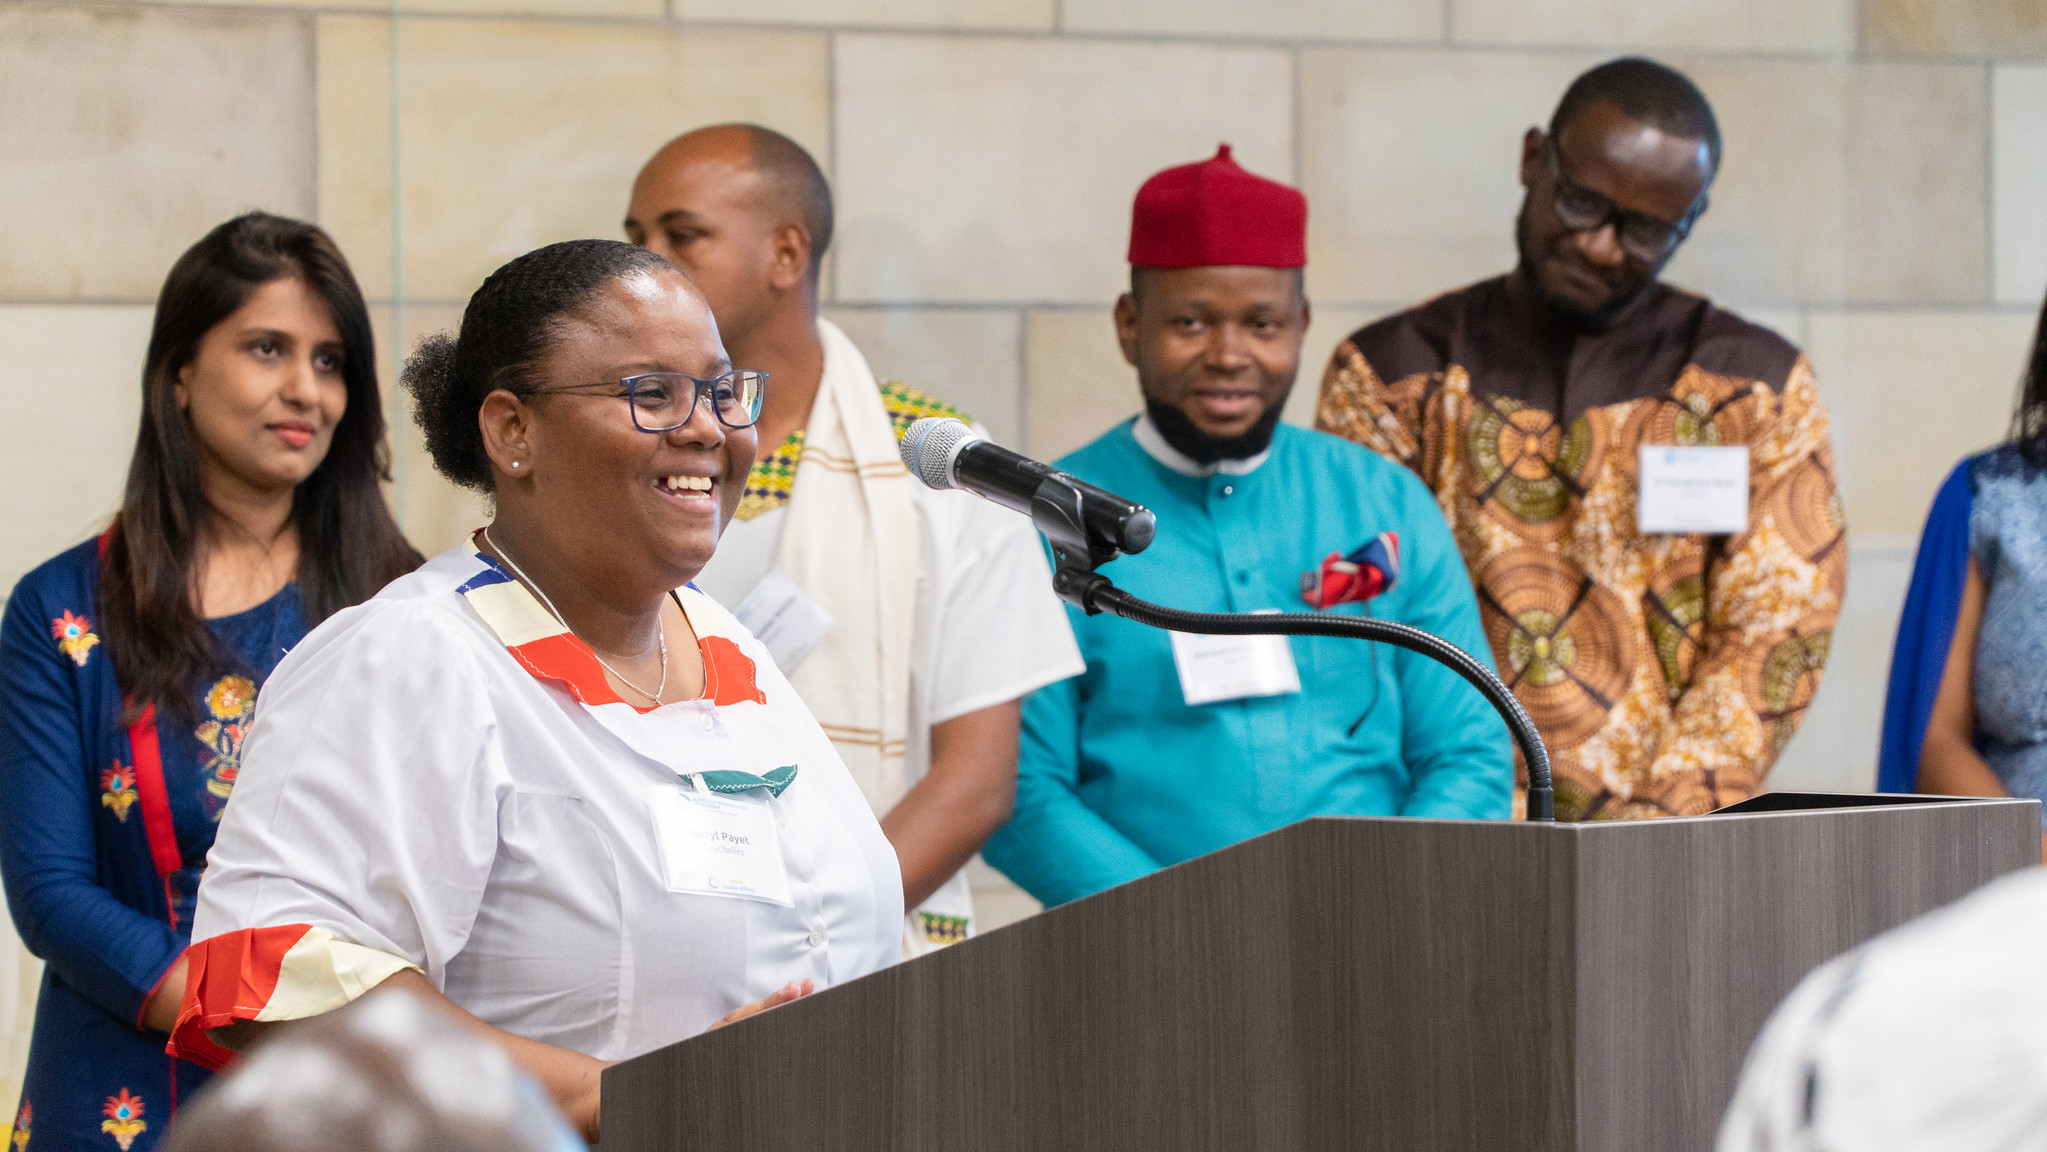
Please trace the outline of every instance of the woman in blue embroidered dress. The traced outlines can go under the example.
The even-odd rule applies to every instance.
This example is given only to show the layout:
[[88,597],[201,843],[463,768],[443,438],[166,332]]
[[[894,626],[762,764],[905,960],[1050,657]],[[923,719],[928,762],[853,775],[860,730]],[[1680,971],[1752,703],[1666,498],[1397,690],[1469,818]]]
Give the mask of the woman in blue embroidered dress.
[[2047,305],[2043,308],[2009,441],[1960,463],[1939,491],[1922,536],[1893,657],[1884,727],[1878,790],[2047,798]]
[[45,963],[26,1078],[7,1152],[113,1148],[145,1152],[162,1138],[178,1102],[205,1081],[205,1071],[164,1053],[181,995],[194,897],[219,818],[233,786],[258,687],[283,653],[321,619],[368,596],[421,561],[392,520],[378,485],[388,472],[369,315],[346,261],[324,233],[308,224],[254,212],[219,226],[178,260],[160,293],[143,375],[142,419],[121,508],[105,533],[46,562],[17,584],[0,625],[0,862],[9,908],[22,939]]

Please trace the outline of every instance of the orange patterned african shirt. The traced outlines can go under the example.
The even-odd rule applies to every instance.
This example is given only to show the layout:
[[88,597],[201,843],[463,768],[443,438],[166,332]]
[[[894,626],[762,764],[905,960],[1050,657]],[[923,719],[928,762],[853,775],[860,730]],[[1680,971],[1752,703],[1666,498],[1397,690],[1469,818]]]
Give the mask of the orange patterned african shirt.
[[[1702,813],[1753,795],[1803,717],[1820,680],[1846,580],[1846,540],[1825,411],[1810,364],[1792,345],[1695,295],[1659,285],[1609,331],[1545,339],[1498,278],[1371,324],[1338,346],[1323,380],[1317,424],[1410,466],[1435,494],[1473,576],[1497,665],[1541,730],[1552,759],[1558,819],[1631,818]],[[1750,452],[1749,528],[1735,536],[1645,535],[1637,530],[1636,475],[1642,445],[1744,445]]]

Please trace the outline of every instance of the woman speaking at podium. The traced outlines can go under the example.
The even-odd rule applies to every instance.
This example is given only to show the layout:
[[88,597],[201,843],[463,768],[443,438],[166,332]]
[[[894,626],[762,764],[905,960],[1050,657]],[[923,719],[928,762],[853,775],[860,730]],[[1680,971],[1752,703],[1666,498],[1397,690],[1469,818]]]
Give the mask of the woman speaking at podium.
[[198,901],[188,985],[172,1043],[191,1058],[218,1062],[267,1023],[326,1013],[387,980],[453,1002],[547,1087],[573,1123],[595,1137],[601,1067],[896,960],[903,896],[896,858],[846,768],[761,646],[715,603],[689,587],[734,511],[754,453],[764,374],[731,370],[703,296],[666,260],[623,243],[588,240],[542,247],[499,268],[470,299],[458,337],[428,340],[405,372],[436,467],[495,500],[491,526],[313,632],[271,676]]

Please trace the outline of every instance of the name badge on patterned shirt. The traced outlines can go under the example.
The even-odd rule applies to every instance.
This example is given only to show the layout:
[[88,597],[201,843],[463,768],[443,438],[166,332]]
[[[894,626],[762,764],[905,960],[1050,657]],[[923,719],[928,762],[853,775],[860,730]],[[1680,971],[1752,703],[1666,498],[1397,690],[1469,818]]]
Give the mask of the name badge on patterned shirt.
[[1644,445],[1639,448],[1638,530],[1644,534],[1736,534],[1747,530],[1749,505],[1749,452],[1746,446],[1718,447],[1691,447]]
[[720,793],[683,786],[658,785],[651,788],[649,797],[666,887],[672,892],[752,900],[790,907],[793,903],[776,824],[766,796],[758,793]]
[[1190,707],[1236,699],[1299,693],[1301,687],[1289,640],[1283,636],[1210,636],[1174,632],[1169,635],[1185,703]]

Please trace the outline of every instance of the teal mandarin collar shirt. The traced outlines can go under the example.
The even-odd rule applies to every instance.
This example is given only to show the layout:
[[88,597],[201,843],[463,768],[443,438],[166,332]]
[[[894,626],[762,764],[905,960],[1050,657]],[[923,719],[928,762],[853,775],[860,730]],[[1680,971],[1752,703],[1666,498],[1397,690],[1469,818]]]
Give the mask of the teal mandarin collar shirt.
[[[1513,771],[1508,734],[1488,704],[1455,674],[1415,653],[1351,639],[1290,637],[1301,693],[1187,706],[1183,697],[1167,633],[1107,615],[1089,616],[1068,608],[1087,671],[1026,698],[1015,814],[984,848],[985,858],[1049,906],[1074,899],[1311,816],[1342,815],[1506,818],[1510,811]],[[1103,574],[1136,596],[1179,608],[1210,612],[1305,611],[1299,580],[1332,552],[1349,553],[1383,530],[1399,533],[1402,570],[1393,589],[1373,601],[1336,606],[1330,612],[1395,620],[1430,631],[1491,662],[1468,575],[1440,513],[1423,485],[1408,470],[1339,438],[1281,424],[1267,456],[1206,475],[1165,445],[1140,417],[1058,462],[1060,469],[1153,509],[1160,528],[1148,551],[1107,564]]]

